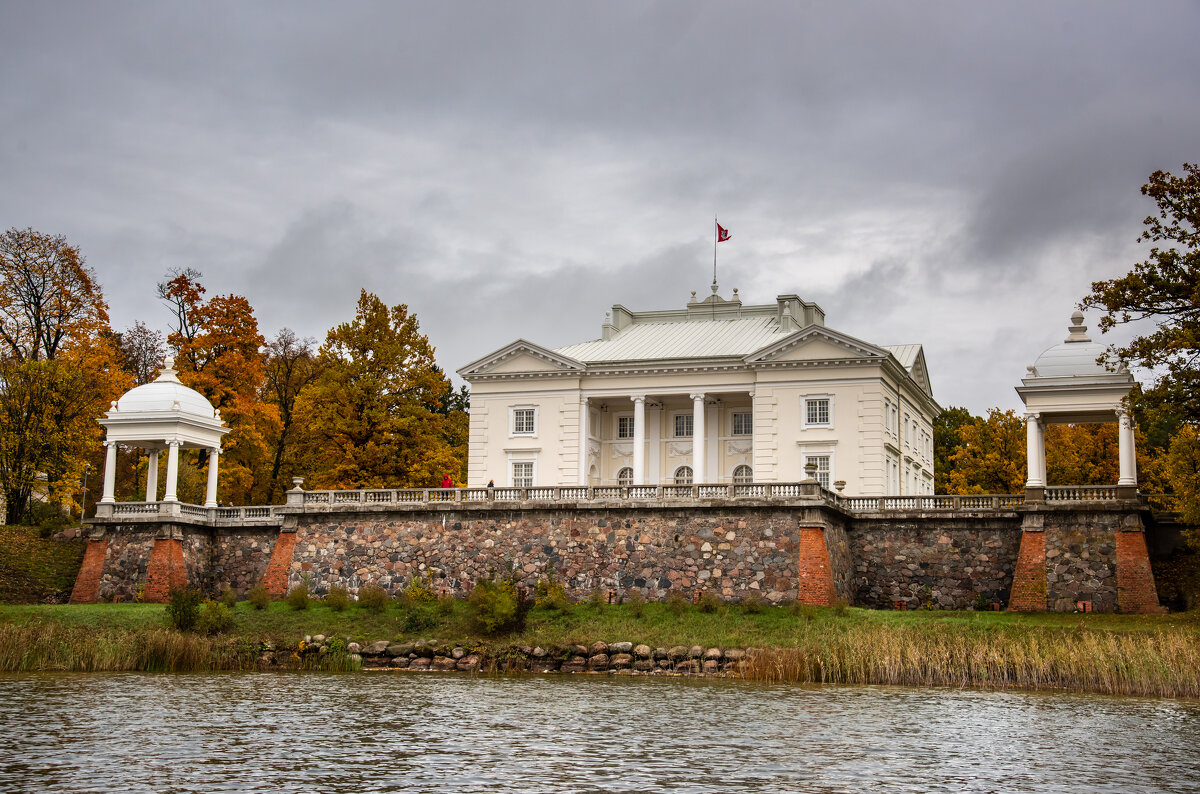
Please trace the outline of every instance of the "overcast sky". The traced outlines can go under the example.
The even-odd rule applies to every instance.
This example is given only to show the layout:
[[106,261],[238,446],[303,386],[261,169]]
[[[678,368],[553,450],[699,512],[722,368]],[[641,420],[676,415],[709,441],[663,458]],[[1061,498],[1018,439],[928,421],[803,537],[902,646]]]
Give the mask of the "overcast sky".
[[99,274],[117,331],[139,320],[164,330],[169,316],[153,293],[168,268],[197,267],[210,294],[246,294],[268,338],[284,325],[319,340],[333,324],[351,319],[360,287],[415,310],[448,372],[518,337],[555,347],[597,337],[605,311],[615,302],[637,310],[683,308],[692,289],[706,295],[712,278],[712,219],[716,212],[733,237],[721,245],[718,277],[725,297],[735,286],[748,304],[791,292],[822,304],[830,327],[877,344],[922,343],[941,405],[1018,407],[1013,387],[1042,349],[1065,338],[1068,316],[1094,280],[1122,275],[1147,254],[1135,241],[1153,204],[1138,191],[1150,173],[1200,159],[1200,5],[1194,2],[877,3],[801,2],[78,3],[1,1],[0,15],[0,225],[66,235]]

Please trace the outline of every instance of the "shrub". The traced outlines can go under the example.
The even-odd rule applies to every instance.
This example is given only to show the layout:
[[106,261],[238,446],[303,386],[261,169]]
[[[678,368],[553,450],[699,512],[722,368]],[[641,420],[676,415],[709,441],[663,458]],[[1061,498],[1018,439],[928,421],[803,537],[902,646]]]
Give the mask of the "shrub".
[[526,604],[511,581],[484,579],[477,582],[468,599],[471,609],[471,619],[478,629],[490,634],[523,629]]
[[419,575],[414,575],[404,589],[403,594],[409,600],[415,603],[431,603],[435,601],[437,597],[432,588],[429,574],[427,572],[423,577]]
[[593,590],[590,594],[586,602],[587,606],[598,613],[602,612],[607,603],[607,598],[606,593],[600,590]]
[[704,613],[709,614],[716,613],[723,602],[713,593],[707,591],[702,594],[697,603],[699,610]]
[[758,614],[762,612],[765,607],[764,601],[759,594],[755,592],[751,592],[741,603],[742,610],[748,614]]
[[238,599],[237,592],[228,585],[226,585],[220,592],[217,599],[223,605],[231,608],[236,605]]
[[555,580],[552,575],[548,575],[537,582],[534,602],[536,606],[554,610],[565,610],[571,604],[562,584]]
[[415,633],[434,627],[438,622],[434,615],[431,614],[427,607],[421,606],[413,606],[405,611],[401,623],[402,630],[406,633]]
[[383,612],[391,602],[391,598],[383,587],[375,583],[371,582],[361,587],[358,592],[358,605],[373,612]]
[[438,598],[436,606],[437,612],[443,616],[452,615],[455,610],[457,599],[453,596],[448,594]]
[[287,594],[285,600],[292,609],[297,610],[304,610],[308,608],[310,603],[310,596],[308,582],[304,581],[293,587]]
[[847,600],[843,598],[839,598],[835,600],[833,607],[835,615],[841,617],[845,615],[849,606],[849,604]]
[[634,589],[630,591],[626,599],[630,612],[634,617],[641,618],[645,612],[646,599],[639,590]]
[[795,602],[791,608],[793,615],[801,618],[806,622],[811,622],[817,615],[817,608],[811,605]]
[[247,599],[256,610],[266,610],[272,600],[270,592],[263,585],[258,585],[247,592]]
[[985,593],[977,593],[973,601],[973,609],[976,611],[986,611],[990,609],[990,601]]
[[347,589],[339,584],[331,587],[324,599],[324,604],[333,611],[341,612],[349,605],[349,597]]
[[197,633],[204,635],[210,635],[219,634],[231,630],[234,625],[234,616],[231,610],[224,602],[210,600],[205,602],[200,610],[195,628]]
[[677,617],[681,617],[686,610],[688,605],[686,598],[679,591],[673,590],[668,594],[667,605],[668,609]]
[[170,600],[166,608],[166,615],[167,625],[181,631],[190,631],[196,626],[203,597],[199,591],[185,588],[176,588],[170,592]]

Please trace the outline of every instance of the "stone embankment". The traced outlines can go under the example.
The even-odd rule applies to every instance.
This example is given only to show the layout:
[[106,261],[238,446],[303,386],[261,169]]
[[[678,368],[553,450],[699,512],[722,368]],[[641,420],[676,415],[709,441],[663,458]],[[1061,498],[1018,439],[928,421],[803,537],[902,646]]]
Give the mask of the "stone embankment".
[[[625,641],[610,643],[598,641],[588,645],[577,644],[564,647],[508,646],[487,648],[449,644],[431,640],[408,641],[380,640],[369,644],[347,643],[346,651],[358,656],[365,669],[398,669],[428,671],[650,674],[736,674],[742,671],[747,659],[756,649],[691,646],[654,647]],[[305,638],[305,647],[316,653],[328,652],[329,646],[322,635]]]

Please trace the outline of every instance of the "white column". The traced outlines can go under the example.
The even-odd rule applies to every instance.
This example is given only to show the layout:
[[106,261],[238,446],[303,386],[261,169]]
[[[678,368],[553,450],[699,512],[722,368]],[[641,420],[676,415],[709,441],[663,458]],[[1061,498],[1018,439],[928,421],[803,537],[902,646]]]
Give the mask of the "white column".
[[588,468],[589,406],[587,397],[581,397],[579,409],[579,486],[588,486]]
[[147,464],[146,487],[146,491],[145,502],[153,502],[157,501],[157,487],[159,450],[150,450],[148,456]]
[[218,478],[219,456],[220,451],[218,447],[214,447],[209,450],[207,489],[204,507],[209,508],[213,508],[217,507],[217,488]]
[[756,482],[760,482],[756,452],[757,448],[756,440],[757,434],[757,423],[755,415],[755,391],[749,391],[750,404],[751,426],[751,441],[750,462],[752,474],[752,481]]
[[694,483],[704,482],[705,472],[705,414],[704,393],[690,394],[693,404],[693,457],[692,466]]
[[1045,487],[1044,474],[1041,469],[1040,461],[1044,459],[1044,443],[1039,414],[1029,412],[1026,416],[1027,430],[1027,480],[1026,487]]
[[1119,409],[1117,413],[1119,424],[1119,473],[1120,477],[1117,484],[1123,486],[1133,486],[1137,485],[1135,445],[1135,438],[1132,419],[1127,410]]
[[661,402],[652,406],[647,421],[647,437],[649,450],[647,454],[648,484],[658,484],[662,477],[662,468],[661,457],[663,432],[662,427],[663,407]]
[[117,444],[114,442],[106,442],[106,459],[105,464],[102,503],[115,503],[115,485]]
[[168,442],[168,455],[165,490],[162,502],[176,502],[178,467],[179,441],[173,440]]
[[645,485],[645,395],[633,395],[631,398],[634,404],[633,467],[633,484],[638,485]]

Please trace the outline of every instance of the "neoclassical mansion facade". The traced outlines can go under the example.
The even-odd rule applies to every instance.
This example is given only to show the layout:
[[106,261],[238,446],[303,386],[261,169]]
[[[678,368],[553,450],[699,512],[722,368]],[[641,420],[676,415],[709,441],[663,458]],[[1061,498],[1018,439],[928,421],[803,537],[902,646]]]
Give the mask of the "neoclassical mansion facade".
[[826,327],[823,309],[794,295],[779,295],[774,304],[743,306],[735,288],[730,299],[721,298],[714,283],[711,296],[698,300],[694,292],[685,309],[635,312],[616,304],[601,327],[601,338],[551,350],[520,339],[458,370],[471,387],[468,486],[480,487],[493,480],[497,486],[648,485],[679,483],[796,482],[805,478],[805,463],[815,463],[821,484],[854,495],[933,494],[933,420],[941,410],[934,400],[921,345],[877,346]]

